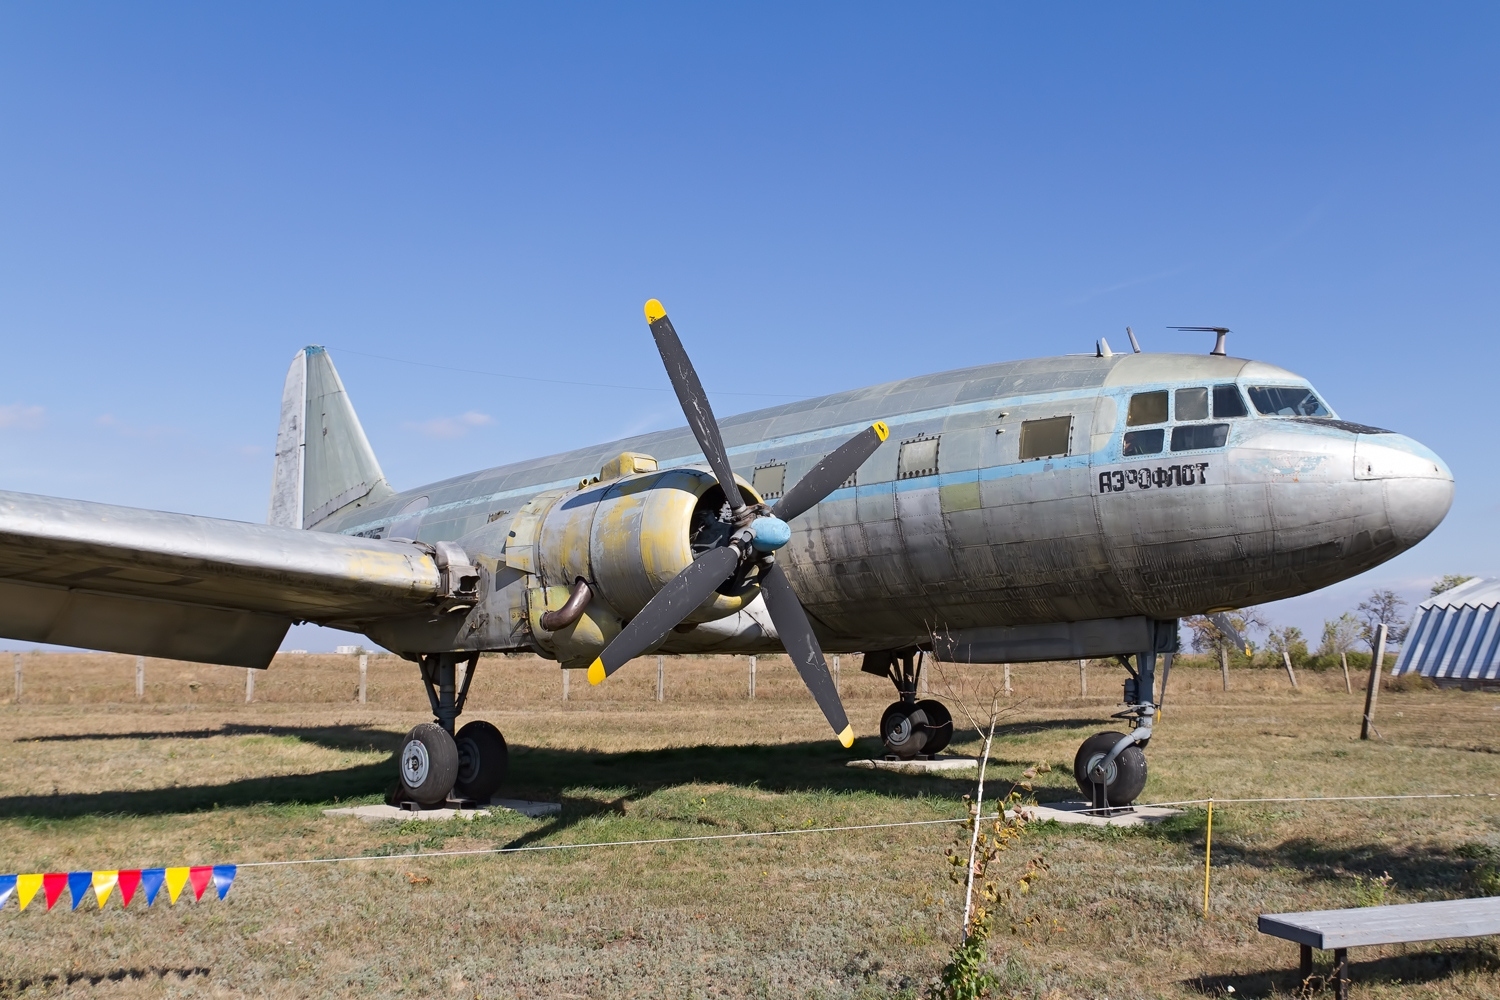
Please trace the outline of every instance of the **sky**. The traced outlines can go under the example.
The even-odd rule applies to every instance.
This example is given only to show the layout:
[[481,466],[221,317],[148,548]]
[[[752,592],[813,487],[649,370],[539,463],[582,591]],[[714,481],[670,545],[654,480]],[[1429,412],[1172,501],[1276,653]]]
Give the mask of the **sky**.
[[[387,476],[397,488],[682,422],[640,311],[649,296],[666,302],[721,415],[902,377],[1007,359],[1088,351],[1102,335],[1120,350],[1129,324],[1148,350],[1208,350],[1210,342],[1169,325],[1229,325],[1231,351],[1305,374],[1344,418],[1400,430],[1438,451],[1457,477],[1454,510],[1428,541],[1358,579],[1263,610],[1310,633],[1379,586],[1419,600],[1439,574],[1500,574],[1492,391],[1500,329],[1500,7],[1490,4],[901,5],[860,4],[3,4],[0,8],[0,488],[263,522],[281,387],[292,354],[309,342],[328,346]],[[351,640],[310,626],[294,629],[287,644],[316,649]]]

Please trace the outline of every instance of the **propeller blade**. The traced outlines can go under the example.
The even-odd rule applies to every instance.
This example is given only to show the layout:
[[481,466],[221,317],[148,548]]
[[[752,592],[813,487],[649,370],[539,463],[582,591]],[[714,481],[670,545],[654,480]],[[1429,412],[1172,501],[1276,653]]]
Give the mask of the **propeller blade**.
[[1226,613],[1212,613],[1206,616],[1235,647],[1244,650],[1248,656],[1251,650],[1245,637],[1236,629],[1232,621]]
[[739,511],[744,505],[744,501],[736,484],[717,422],[695,370],[661,303],[652,298],[645,305],[645,314],[666,369],[689,425],[729,502],[732,511]]
[[733,546],[725,545],[707,551],[668,582],[606,647],[588,669],[588,682],[597,685],[624,664],[655,644],[713,593],[734,572],[741,555]]
[[779,564],[773,564],[760,583],[761,592],[780,639],[805,683],[844,747],[852,747],[854,735],[820,647],[804,609]]
[[886,423],[876,422],[829,454],[787,491],[773,508],[772,515],[786,521],[791,520],[820,502],[850,478],[890,435]]

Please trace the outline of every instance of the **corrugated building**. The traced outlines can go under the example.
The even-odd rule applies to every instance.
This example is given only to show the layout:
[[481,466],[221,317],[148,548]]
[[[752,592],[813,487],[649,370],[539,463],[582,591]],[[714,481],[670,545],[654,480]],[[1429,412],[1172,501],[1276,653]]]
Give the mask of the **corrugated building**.
[[1422,602],[1416,610],[1393,674],[1417,673],[1443,686],[1480,687],[1500,687],[1500,579],[1476,578]]

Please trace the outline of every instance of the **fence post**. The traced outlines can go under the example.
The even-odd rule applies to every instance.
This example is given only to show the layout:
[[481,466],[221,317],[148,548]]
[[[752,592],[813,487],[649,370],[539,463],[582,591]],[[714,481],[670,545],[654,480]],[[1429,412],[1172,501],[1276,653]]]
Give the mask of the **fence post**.
[[664,656],[658,654],[657,659],[656,700],[659,703],[664,702]]
[[1284,649],[1283,654],[1284,665],[1291,684],[1294,689],[1298,689],[1299,685],[1290,659],[1289,653]]
[[1011,666],[1008,662],[1003,665],[1003,693],[1007,696],[1012,695]]
[[918,654],[919,697],[924,698],[928,697],[929,693],[927,663],[926,664],[927,654],[925,651],[919,651]]
[[1225,692],[1229,691],[1229,658],[1227,646],[1221,643],[1219,646],[1219,655],[1222,679],[1222,685]]
[[1388,631],[1386,624],[1382,623],[1376,627],[1376,645],[1371,661],[1365,705],[1361,729],[1360,740],[1369,740],[1372,732],[1379,733],[1375,728],[1373,720],[1378,694],[1380,677],[1383,667],[1383,661]]
[[562,700],[569,701],[569,684],[570,672],[566,667],[561,670],[562,676]]
[[1346,693],[1352,694],[1352,685],[1349,672],[1346,652],[1341,652],[1341,663],[1346,684]]
[[359,671],[358,702],[361,704],[367,704],[367,684],[368,654],[361,653],[359,657]]
[[14,692],[15,702],[19,704],[21,700],[23,691],[22,653],[14,653],[13,667],[14,665]]
[[138,699],[143,698],[145,682],[145,660],[144,656],[137,656],[135,662],[135,694]]
[[254,697],[256,671],[252,668],[246,668],[245,689],[245,703],[248,704],[252,702]]
[[1080,696],[1087,696],[1087,687],[1086,660],[1082,659],[1078,660],[1079,668]]
[[841,695],[840,686],[840,657],[836,653],[832,658],[832,670],[835,693]]
[[748,675],[748,696],[752,701],[755,697],[756,667],[757,658],[753,655],[748,657],[749,664]]

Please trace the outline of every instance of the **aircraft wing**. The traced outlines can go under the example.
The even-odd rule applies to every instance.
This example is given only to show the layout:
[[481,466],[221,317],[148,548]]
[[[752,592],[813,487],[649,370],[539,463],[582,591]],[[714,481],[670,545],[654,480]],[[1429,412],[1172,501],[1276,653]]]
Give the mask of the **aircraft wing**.
[[0,491],[0,637],[250,667],[266,667],[293,620],[356,627],[364,620],[434,608],[443,595],[445,574],[431,548],[404,541],[387,541]]

